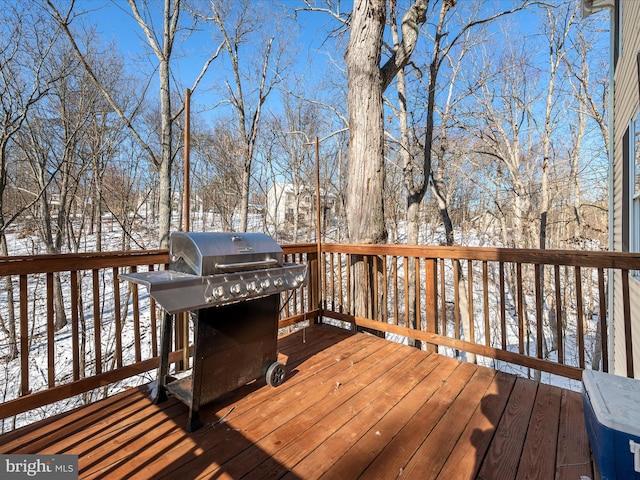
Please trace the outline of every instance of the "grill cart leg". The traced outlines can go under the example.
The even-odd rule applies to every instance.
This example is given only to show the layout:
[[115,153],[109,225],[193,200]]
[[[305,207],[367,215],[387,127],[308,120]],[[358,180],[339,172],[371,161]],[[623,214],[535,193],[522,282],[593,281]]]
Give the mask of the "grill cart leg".
[[160,363],[157,375],[157,391],[156,396],[153,401],[155,405],[167,400],[167,393],[166,389],[168,370],[168,360],[170,348],[171,333],[171,329],[173,321],[173,315],[167,312],[166,311],[163,318],[161,335],[160,358]]
[[201,419],[200,421],[199,411],[195,411],[191,408],[189,412],[189,417],[185,428],[187,432],[191,433],[197,430],[203,426]]

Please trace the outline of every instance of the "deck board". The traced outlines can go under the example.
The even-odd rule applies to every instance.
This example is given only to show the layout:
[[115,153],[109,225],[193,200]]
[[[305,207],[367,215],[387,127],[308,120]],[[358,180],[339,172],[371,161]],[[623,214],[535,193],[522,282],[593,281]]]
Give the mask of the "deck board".
[[495,433],[495,427],[498,423],[504,411],[511,391],[515,382],[514,376],[498,372],[480,402],[458,441],[455,449],[448,458],[439,475],[442,478],[471,479],[475,478]]
[[315,326],[279,339],[280,360],[287,364],[287,379],[275,390],[258,380],[201,409],[204,427],[194,433],[185,432],[188,409],[174,398],[154,406],[150,387],[132,389],[81,409],[0,436],[0,453],[78,453],[81,478],[93,479],[206,478],[368,479],[407,478],[426,479],[505,478],[579,478],[580,474],[594,478],[579,394],[387,341],[368,334],[354,334],[331,326]]
[[329,468],[322,475],[322,479],[351,478],[358,478],[362,473],[375,459],[386,446],[408,423],[413,421],[416,411],[416,407],[423,404],[435,392],[442,381],[453,369],[453,364],[446,366],[441,365],[443,357],[432,355],[433,363],[433,368],[423,380],[406,395],[356,442],[343,452],[342,456]]
[[[424,355],[417,355],[418,362],[414,365],[399,365],[399,369],[395,369],[397,373],[384,376],[391,379],[383,382],[377,381],[371,384],[372,389],[363,391],[362,398],[358,403],[363,407],[357,413],[350,408],[344,408],[341,416],[344,420],[339,428],[313,449],[312,454],[306,455],[302,461],[298,462],[290,475],[294,477],[307,478],[313,476],[315,472],[329,468],[356,442],[388,413],[392,410],[408,391],[413,389],[429,374],[433,367],[433,361],[429,358],[424,359]],[[327,424],[335,418],[331,416],[321,423]]]
[[431,433],[423,443],[404,469],[405,475],[415,478],[423,471],[426,478],[433,478],[437,476],[454,448],[476,409],[480,404],[495,375],[495,371],[483,368],[478,368],[471,379],[467,383],[461,392],[452,403]]
[[494,436],[478,474],[478,478],[485,480],[507,480],[516,478],[517,471],[534,403],[538,385],[533,382],[518,378],[510,395],[507,406],[495,431]]
[[558,436],[558,445],[556,473],[555,480],[563,480],[578,479],[584,477],[592,478],[591,453],[583,415],[581,395],[576,392],[562,390],[562,403]]
[[[527,434],[517,475],[517,479],[523,479],[542,480],[554,478],[556,461],[561,392],[559,388],[541,383],[538,388],[534,406],[527,431]],[[541,462],[541,458],[553,459],[553,461]]]
[[403,429],[385,448],[376,458],[362,475],[365,479],[388,478],[394,478],[402,473],[409,459],[416,453],[423,441],[430,436],[431,432],[470,379],[477,370],[476,366],[466,363],[456,364],[451,374],[435,393],[424,403],[420,406],[412,422],[408,423]]

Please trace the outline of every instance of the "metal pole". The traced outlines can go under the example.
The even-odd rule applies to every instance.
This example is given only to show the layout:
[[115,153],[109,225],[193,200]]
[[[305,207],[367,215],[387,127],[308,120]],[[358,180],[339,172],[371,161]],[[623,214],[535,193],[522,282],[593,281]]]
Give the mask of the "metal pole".
[[320,312],[318,316],[322,316],[322,281],[323,277],[322,272],[322,259],[321,216],[320,180],[319,157],[319,140],[317,135],[315,140],[316,172],[316,238],[318,266],[317,272],[318,307]]
[[[184,189],[183,218],[185,232],[190,231],[190,101],[191,93],[190,89],[186,89],[184,108],[184,169],[183,173]],[[189,367],[189,313],[185,312],[179,315],[182,338],[181,345],[183,350],[182,359],[182,368],[186,371]]]
[[184,226],[184,231],[186,232],[190,230],[190,99],[191,93],[190,89],[186,89],[184,109],[184,170],[183,174],[184,186],[184,202],[183,206]]

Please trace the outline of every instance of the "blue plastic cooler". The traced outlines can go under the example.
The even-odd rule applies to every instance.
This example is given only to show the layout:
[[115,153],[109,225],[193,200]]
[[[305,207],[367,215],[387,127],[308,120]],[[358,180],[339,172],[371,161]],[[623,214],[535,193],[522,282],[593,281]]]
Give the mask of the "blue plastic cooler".
[[583,401],[586,426],[594,459],[602,480],[640,480],[640,380],[632,379],[591,370],[584,370],[582,378],[583,390]]

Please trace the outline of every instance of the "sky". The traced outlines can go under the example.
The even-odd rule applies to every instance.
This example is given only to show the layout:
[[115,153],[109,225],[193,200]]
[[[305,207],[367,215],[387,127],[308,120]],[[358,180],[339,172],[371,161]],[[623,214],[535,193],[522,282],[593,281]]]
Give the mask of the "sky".
[[[148,75],[158,62],[152,54],[146,61],[142,55],[149,52],[149,48],[140,28],[133,17],[127,0],[78,0],[78,10],[86,10],[88,20],[96,25],[99,33],[105,41],[114,41],[130,66],[140,71],[140,76]],[[299,52],[294,69],[297,76],[305,75],[304,81],[299,82],[309,89],[322,76],[331,77],[329,65],[333,57],[340,62],[344,54],[344,45],[332,52],[331,45],[322,43],[327,37],[329,28],[335,28],[338,22],[332,22],[329,16],[321,12],[301,12],[297,18],[299,29],[291,29],[287,37],[298,46]],[[173,56],[173,70],[179,81],[181,89],[190,88],[198,75],[207,57],[219,43],[211,37],[212,26],[208,26],[208,31],[195,32],[186,42],[179,42]],[[192,96],[192,113],[204,113],[208,119],[217,115],[210,110],[222,97],[214,90],[224,84],[225,76],[231,70],[225,55],[212,63],[208,73]],[[532,35],[539,20],[535,14],[526,12],[514,15],[494,23],[488,27],[492,34],[501,35],[498,31],[505,22],[512,24],[512,30],[519,36]],[[275,8],[285,5],[291,15],[296,7],[304,6],[303,0],[266,0],[255,5],[264,5],[264,15],[276,15]],[[512,7],[514,0],[489,0],[486,8],[495,11]],[[278,103],[276,94],[271,96],[266,107],[275,110]],[[352,1],[343,1],[343,11],[350,8]],[[152,88],[157,89],[157,73],[153,80]],[[462,3],[469,0],[461,0],[457,8],[467,6]],[[157,6],[162,4],[157,0],[153,0]],[[189,16],[183,11],[183,20]]]
[[[126,0],[80,0],[77,5],[78,11],[86,11],[86,19],[96,25],[97,31],[105,42],[114,41],[129,64],[140,67],[148,72],[151,65],[145,65],[144,54],[149,52],[149,47],[140,27],[137,23]],[[327,35],[327,26],[330,22],[328,15],[318,12],[299,12],[297,19],[300,29],[292,32],[292,40],[300,50],[295,67],[297,75],[311,75],[324,70],[326,62],[331,60],[327,54],[327,48],[323,43]],[[174,52],[172,61],[174,73],[185,88],[190,88],[200,72],[208,56],[218,46],[218,41],[212,39],[212,27],[208,26],[206,31],[196,32],[184,42],[180,42]],[[192,97],[193,102],[214,103],[211,94],[205,94],[210,88],[221,68],[225,68],[226,54],[212,63],[207,74]],[[275,9],[283,5],[287,8],[289,14],[293,14],[293,9],[304,6],[302,0],[269,0],[263,3]],[[187,22],[188,15],[182,11],[182,18]],[[152,56],[149,61],[156,65],[156,59]],[[273,11],[266,11],[265,14],[274,15]]]
[[[150,66],[142,64],[140,55],[150,51],[140,27],[133,17],[127,0],[77,0],[77,9],[86,11],[88,20],[96,25],[99,33],[105,41],[115,41],[120,51],[131,65],[141,67],[148,71]],[[329,29],[338,26],[327,14],[320,12],[299,12],[297,18],[298,29],[291,29],[289,39],[300,49],[296,60],[295,71],[300,75],[304,74],[307,79],[325,72],[332,55],[338,60],[342,59],[345,50],[331,52],[331,45],[323,44],[327,37]],[[184,42],[178,42],[173,57],[174,73],[185,88],[190,87],[198,75],[207,57],[216,48],[218,41],[211,37],[212,26],[207,26],[207,31],[202,30],[194,34]],[[265,15],[276,15],[275,10],[284,6],[292,16],[294,9],[305,6],[302,0],[265,0],[261,2],[255,1],[256,6],[264,5]],[[532,33],[538,20],[533,14],[526,12],[509,17],[508,21],[517,24],[517,30],[520,35],[528,35]],[[204,85],[198,87],[202,91],[214,80],[223,69],[228,69],[224,59],[217,59],[211,66]],[[486,9],[496,11],[510,8],[516,3],[512,0],[489,0]],[[336,1],[342,5],[342,11],[351,10],[352,1],[348,0]],[[492,23],[489,28],[499,28],[503,21]],[[182,11],[182,20],[187,21],[189,15]],[[161,1],[153,0],[157,5],[161,6]],[[152,64],[156,64],[155,58],[151,58]]]

